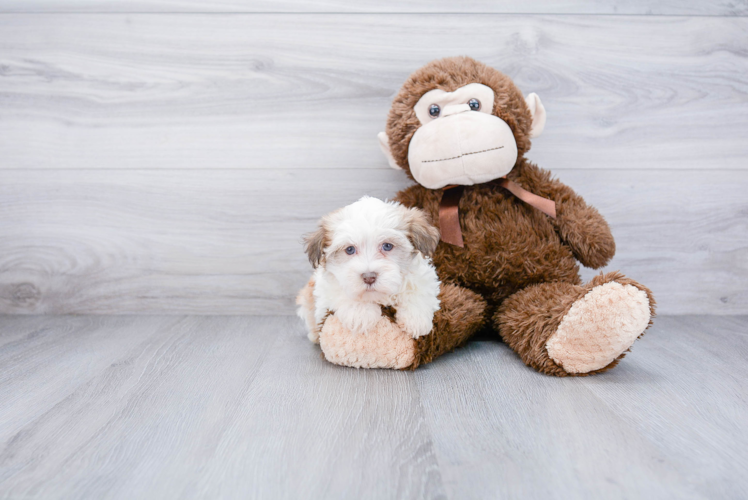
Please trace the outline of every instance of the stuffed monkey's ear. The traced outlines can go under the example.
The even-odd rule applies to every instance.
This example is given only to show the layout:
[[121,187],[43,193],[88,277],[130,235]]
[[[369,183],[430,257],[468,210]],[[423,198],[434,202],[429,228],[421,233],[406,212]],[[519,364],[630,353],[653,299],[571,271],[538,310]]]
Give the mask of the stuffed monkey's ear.
[[539,136],[543,131],[546,121],[546,111],[538,95],[533,92],[526,97],[526,102],[532,116],[532,127],[530,133],[530,137],[533,138]]
[[378,136],[380,148],[387,159],[390,167],[397,170],[403,170],[396,162],[391,152],[389,144],[389,139],[386,132],[379,132]]
[[305,244],[305,250],[308,256],[310,262],[315,269],[318,267],[323,257],[325,247],[327,240],[327,232],[322,222],[317,230],[305,236],[304,240]]
[[405,218],[407,225],[406,232],[412,245],[426,257],[431,257],[435,251],[440,239],[440,232],[432,225],[428,216],[422,210],[415,208],[410,208]]

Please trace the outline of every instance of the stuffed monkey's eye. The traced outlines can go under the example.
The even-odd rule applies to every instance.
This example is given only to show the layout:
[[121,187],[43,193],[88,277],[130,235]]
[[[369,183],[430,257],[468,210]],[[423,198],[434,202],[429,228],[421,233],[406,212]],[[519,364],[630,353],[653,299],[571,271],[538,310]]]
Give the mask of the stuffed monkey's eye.
[[429,113],[431,117],[436,118],[440,115],[440,107],[436,104],[432,104],[429,109]]
[[354,246],[350,246],[345,249],[346,254],[350,255],[354,255],[356,252],[356,250]]
[[479,100],[475,98],[471,98],[468,102],[469,107],[474,111],[479,111],[481,107],[481,104]]
[[388,252],[392,250],[393,248],[393,244],[389,243],[384,243],[382,246],[382,250],[386,252]]

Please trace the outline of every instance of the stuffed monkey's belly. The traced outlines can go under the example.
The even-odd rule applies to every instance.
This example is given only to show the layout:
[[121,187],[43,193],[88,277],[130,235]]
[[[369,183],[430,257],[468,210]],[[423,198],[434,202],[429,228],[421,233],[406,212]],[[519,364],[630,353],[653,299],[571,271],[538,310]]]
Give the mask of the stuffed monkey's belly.
[[339,365],[360,368],[385,368],[402,369],[410,366],[414,363],[416,345],[415,340],[403,331],[386,317],[382,317],[373,329],[368,334],[354,334],[344,327],[334,314],[328,317],[320,333],[320,345],[326,359],[330,362]]

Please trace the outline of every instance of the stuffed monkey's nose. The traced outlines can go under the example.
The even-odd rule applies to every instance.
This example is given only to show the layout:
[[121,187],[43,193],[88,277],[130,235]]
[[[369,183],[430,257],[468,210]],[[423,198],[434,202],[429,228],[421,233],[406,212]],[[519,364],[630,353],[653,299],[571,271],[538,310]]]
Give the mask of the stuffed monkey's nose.
[[457,104],[455,105],[451,105],[445,106],[441,113],[441,117],[445,117],[457,114],[468,111],[472,111],[468,104]]
[[373,272],[367,272],[362,274],[362,278],[365,284],[370,285],[374,284],[376,281],[377,277],[377,273]]

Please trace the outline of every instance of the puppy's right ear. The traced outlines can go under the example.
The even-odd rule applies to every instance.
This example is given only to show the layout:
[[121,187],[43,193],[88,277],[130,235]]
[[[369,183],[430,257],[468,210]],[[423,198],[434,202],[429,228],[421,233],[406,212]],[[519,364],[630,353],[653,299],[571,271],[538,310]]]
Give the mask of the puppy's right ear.
[[305,244],[305,250],[308,256],[310,262],[314,268],[318,267],[322,259],[327,240],[327,232],[324,226],[321,224],[316,231],[305,236],[304,240]]

